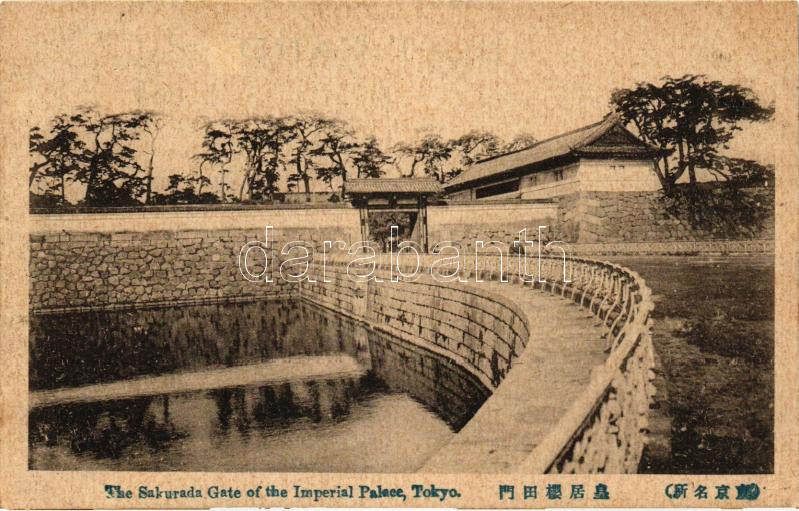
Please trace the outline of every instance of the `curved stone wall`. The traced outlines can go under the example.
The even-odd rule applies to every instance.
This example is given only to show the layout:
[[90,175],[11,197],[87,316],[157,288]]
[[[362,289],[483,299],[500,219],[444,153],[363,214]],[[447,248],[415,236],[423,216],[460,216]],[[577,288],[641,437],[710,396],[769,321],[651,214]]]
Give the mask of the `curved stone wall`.
[[[651,293],[640,276],[622,266],[586,259],[572,258],[564,282],[562,258],[546,257],[541,260],[541,276],[546,282],[524,283],[501,267],[499,257],[480,257],[475,269],[460,272],[465,279],[501,280],[503,275],[509,282],[503,285],[530,286],[530,292],[547,292],[575,302],[595,317],[606,336],[609,353],[607,360],[592,371],[590,384],[547,436],[528,439],[536,448],[518,468],[519,472],[613,473],[636,472],[647,436],[649,406],[654,394],[654,353],[651,338]],[[531,335],[526,313],[506,297],[468,284],[438,282],[427,276],[412,282],[387,282],[390,261],[383,257],[377,264],[377,275],[383,282],[354,282],[346,273],[347,257],[327,260],[324,275],[318,264],[314,273],[315,283],[303,282],[299,290],[304,298],[360,319],[368,324],[445,355],[474,374],[490,388],[498,388]],[[399,265],[409,272],[416,264],[415,258],[400,258]],[[422,266],[428,271],[434,257],[422,256]]]
[[[425,275],[414,282],[383,284],[353,282],[346,274],[347,258],[331,257],[324,275],[318,266],[313,269],[317,282],[289,283],[275,277],[271,283],[246,282],[238,272],[237,258],[241,243],[254,239],[262,240],[263,231],[252,229],[213,231],[151,231],[144,229],[138,232],[42,232],[31,235],[30,284],[30,308],[32,312],[52,312],[81,309],[114,308],[235,300],[296,295],[343,313],[439,355],[469,372],[486,389],[498,388],[528,343],[531,328],[524,310],[502,293],[462,283],[440,283]],[[611,351],[605,364],[596,369],[590,385],[548,437],[530,439],[538,447],[518,469],[529,472],[636,471],[646,437],[648,404],[655,389],[651,386],[653,361],[649,316],[652,306],[649,290],[636,274],[618,266],[585,259],[571,259],[571,282],[563,283],[562,259],[544,258],[541,269],[547,283],[530,285],[529,292],[550,292],[572,300],[595,316],[605,331]],[[469,279],[499,280],[502,271],[497,257],[480,256],[477,268],[463,269],[462,277]],[[300,239],[330,239],[331,234],[292,226],[276,230],[275,243]],[[428,270],[435,257],[423,256],[422,266]],[[351,239],[351,232],[332,233],[333,238]],[[385,277],[389,261],[381,260],[379,274]],[[402,260],[405,273],[417,261]],[[432,363],[419,371],[436,371]]]
[[[608,338],[609,355],[604,364],[593,369],[589,385],[548,436],[540,442],[524,464],[518,467],[518,472],[599,473],[636,473],[647,440],[649,409],[656,390],[653,384],[655,361],[651,332],[652,326],[651,313],[654,307],[650,289],[638,274],[624,267],[610,263],[574,258],[572,282],[544,284],[542,288],[575,301],[598,319]],[[560,266],[552,260],[544,268],[554,280],[560,270]]]
[[[494,388],[499,384],[525,346],[529,335],[529,325],[525,314],[518,306],[496,294],[459,283],[445,283],[436,281],[427,273],[414,282],[389,282],[389,264],[384,257],[375,274],[384,281],[356,282],[347,275],[346,268],[351,258],[331,256],[324,266],[324,275],[320,261],[314,266],[312,279],[316,282],[302,281],[299,294],[305,299],[361,320],[378,330],[382,330],[437,353],[446,355],[450,360],[472,372],[487,388]],[[408,260],[402,264],[408,273]]]

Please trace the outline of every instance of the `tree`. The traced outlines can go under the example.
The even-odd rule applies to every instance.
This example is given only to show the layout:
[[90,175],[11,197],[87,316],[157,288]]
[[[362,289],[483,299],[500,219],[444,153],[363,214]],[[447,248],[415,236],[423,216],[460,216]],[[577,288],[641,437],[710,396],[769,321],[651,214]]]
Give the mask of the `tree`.
[[436,178],[439,182],[443,183],[446,177],[446,173],[444,167],[444,163],[451,157],[452,151],[452,146],[439,135],[430,133],[422,136],[420,140],[412,144],[401,143],[396,145],[393,150],[398,156],[397,161],[405,158],[410,160],[409,172],[405,177],[415,177],[419,166],[421,166],[425,174]]
[[211,192],[202,192],[202,187],[210,185],[210,180],[206,177],[201,175],[195,176],[187,176],[183,174],[178,173],[169,175],[169,184],[163,194],[155,193],[153,197],[156,204],[211,204],[219,202],[219,197],[215,194]]
[[449,145],[453,154],[457,153],[459,157],[457,161],[445,174],[445,179],[450,179],[458,175],[471,165],[480,160],[500,153],[503,144],[501,139],[493,133],[473,130],[457,138],[450,141]]
[[372,136],[368,138],[354,149],[353,164],[356,169],[358,178],[379,178],[385,174],[384,167],[393,162],[393,158],[381,149],[376,138]]
[[245,168],[245,174],[240,188],[239,199],[244,200],[245,190],[250,200],[272,199],[274,194],[278,192],[278,184],[281,170],[285,168],[285,162],[283,158],[284,147],[296,137],[294,127],[290,119],[270,117],[248,119],[235,123],[233,131],[237,146],[246,155]]
[[741,129],[740,122],[760,122],[770,120],[774,112],[773,106],[763,106],[753,90],[737,85],[730,85],[698,75],[686,75],[680,78],[664,77],[662,84],[640,83],[631,89],[619,89],[612,93],[611,102],[623,121],[633,125],[642,139],[656,146],[661,150],[654,169],[664,189],[669,192],[680,177],[687,171],[692,188],[697,183],[696,168],[712,168],[719,155],[719,150],[727,149],[735,133]]
[[77,171],[76,180],[86,185],[86,192],[82,203],[88,205],[103,206],[139,204],[139,199],[146,191],[146,181],[145,171],[136,159],[137,151],[134,144],[141,138],[143,124],[148,117],[138,112],[132,112],[104,115],[88,107],[71,118],[85,130],[90,141],[86,144],[85,158],[88,164]]
[[152,195],[152,186],[154,167],[155,147],[158,136],[162,127],[163,119],[161,116],[153,112],[143,112],[133,112],[140,116],[141,128],[149,137],[149,147],[141,151],[148,155],[146,185],[145,200],[145,204],[150,204]]
[[235,122],[227,119],[206,123],[203,128],[202,152],[195,154],[192,158],[199,162],[198,173],[201,179],[203,175],[203,166],[207,164],[213,167],[218,167],[220,190],[219,197],[222,202],[228,202],[231,197],[228,193],[229,186],[226,179],[227,174],[231,171],[226,167],[232,162],[237,150],[233,132]]
[[509,142],[503,146],[501,152],[511,152],[520,150],[525,149],[537,143],[539,141],[534,136],[528,133],[519,133]]
[[764,165],[754,160],[722,156],[716,156],[707,169],[717,180],[724,180],[734,187],[751,186],[774,186],[774,181],[775,169],[773,165]]
[[31,157],[31,165],[29,169],[29,186],[32,196],[32,201],[53,206],[66,204],[66,187],[67,179],[71,180],[78,169],[83,160],[84,150],[83,142],[79,139],[79,132],[76,125],[70,121],[68,115],[59,115],[53,119],[52,127],[47,135],[43,134],[41,128],[35,126],[30,129],[29,140],[29,149]]
[[334,191],[333,182],[337,178],[341,179],[340,193],[342,197],[348,174],[347,163],[352,157],[359,145],[355,140],[353,131],[347,128],[343,122],[335,120],[326,128],[320,138],[318,146],[310,151],[310,155],[314,157],[323,157],[330,161],[328,165],[319,165],[316,169],[317,178],[325,183]]
[[137,159],[137,145],[147,126],[151,125],[153,114],[149,112],[135,111],[106,115],[90,107],[83,107],[73,114],[61,114],[52,120],[52,126],[47,136],[38,126],[30,131],[30,148],[32,159],[29,182],[32,186],[43,179],[54,179],[58,182],[57,191],[65,201],[65,186],[67,181],[79,183],[86,186],[82,204],[100,206],[130,204],[139,204],[142,196],[146,194],[148,180],[145,171]]
[[295,115],[289,120],[294,136],[294,141],[289,162],[294,167],[294,172],[288,176],[288,189],[295,189],[301,181],[308,200],[310,200],[310,191],[311,173],[315,165],[313,152],[320,137],[326,130],[334,128],[337,121],[322,116],[317,113]]

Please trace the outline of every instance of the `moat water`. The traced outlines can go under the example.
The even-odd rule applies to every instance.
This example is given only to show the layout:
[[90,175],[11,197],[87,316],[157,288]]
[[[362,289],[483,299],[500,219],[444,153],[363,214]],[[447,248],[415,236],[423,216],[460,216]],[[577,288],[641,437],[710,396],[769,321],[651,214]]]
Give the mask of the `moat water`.
[[[266,302],[194,306],[115,312],[69,314],[32,317],[30,333],[30,363],[29,464],[31,469],[63,470],[408,472],[417,470],[470,419],[489,394],[470,374],[440,357],[401,340],[378,333],[340,315],[302,301]],[[244,377],[240,384],[229,379],[250,372],[257,375],[265,372],[265,381]],[[326,370],[329,360],[346,363],[347,371]],[[320,360],[323,368],[309,374],[303,369]]]

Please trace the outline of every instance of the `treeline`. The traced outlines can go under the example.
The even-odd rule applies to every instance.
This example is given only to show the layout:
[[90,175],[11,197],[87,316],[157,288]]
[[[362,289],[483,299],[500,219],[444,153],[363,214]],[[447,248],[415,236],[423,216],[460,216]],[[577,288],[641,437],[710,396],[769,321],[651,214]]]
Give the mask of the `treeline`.
[[330,193],[330,200],[341,200],[348,178],[380,178],[389,173],[406,177],[431,176],[443,182],[457,175],[476,160],[534,144],[536,139],[523,133],[507,143],[491,132],[471,131],[457,138],[447,139],[436,133],[426,133],[414,141],[386,148],[373,136],[359,134],[344,121],[317,114],[300,114],[281,117],[268,116],[243,119],[221,119],[205,123],[199,130],[198,151],[193,155],[191,168],[168,174],[168,185],[162,190],[153,190],[159,138],[167,119],[155,112],[139,111],[105,114],[94,108],[80,108],[74,112],[57,115],[46,127],[34,126],[30,131],[31,163],[29,177],[32,207],[55,207],[70,204],[69,196],[82,195],[74,204],[89,206],[125,206],[147,204],[192,204],[232,202],[266,202],[276,200],[284,192],[306,193],[308,201],[317,181]]
[[[214,120],[201,126],[197,136],[197,149],[188,168],[171,173],[160,167],[157,173],[168,176],[168,184],[164,190],[153,190],[159,135],[168,120],[154,111],[136,111],[108,114],[91,107],[55,116],[46,127],[33,126],[30,131],[31,163],[29,177],[32,207],[68,205],[68,196],[80,196],[74,203],[91,206],[271,201],[284,192],[305,192],[307,199],[320,182],[333,200],[340,200],[349,178],[379,178],[389,174],[410,177],[431,176],[444,183],[479,159],[529,146],[537,141],[530,135],[522,134],[507,142],[488,131],[471,131],[451,140],[431,131],[412,141],[384,148],[377,138],[359,133],[342,120],[311,113],[293,115]],[[735,188],[774,182],[774,166],[729,155],[730,143],[745,123],[770,121],[774,113],[773,105],[764,105],[750,88],[709,79],[701,75],[687,75],[677,78],[666,76],[657,84],[644,82],[612,92],[609,105],[639,137],[659,149],[654,168],[667,196],[674,195],[680,187],[676,185],[687,180],[690,191],[702,201],[702,194],[696,187],[701,172]]]

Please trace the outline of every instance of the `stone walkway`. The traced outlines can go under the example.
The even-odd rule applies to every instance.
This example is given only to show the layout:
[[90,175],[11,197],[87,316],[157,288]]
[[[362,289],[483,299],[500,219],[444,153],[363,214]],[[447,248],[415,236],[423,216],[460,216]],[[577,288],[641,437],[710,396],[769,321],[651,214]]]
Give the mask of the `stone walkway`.
[[487,285],[489,290],[510,298],[527,312],[530,323],[531,335],[525,350],[516,361],[505,379],[467,425],[446,445],[420,468],[418,472],[445,473],[504,473],[514,471],[559,420],[590,380],[591,369],[605,361],[603,331],[595,318],[569,300],[543,292],[511,284],[485,282],[477,285]]

